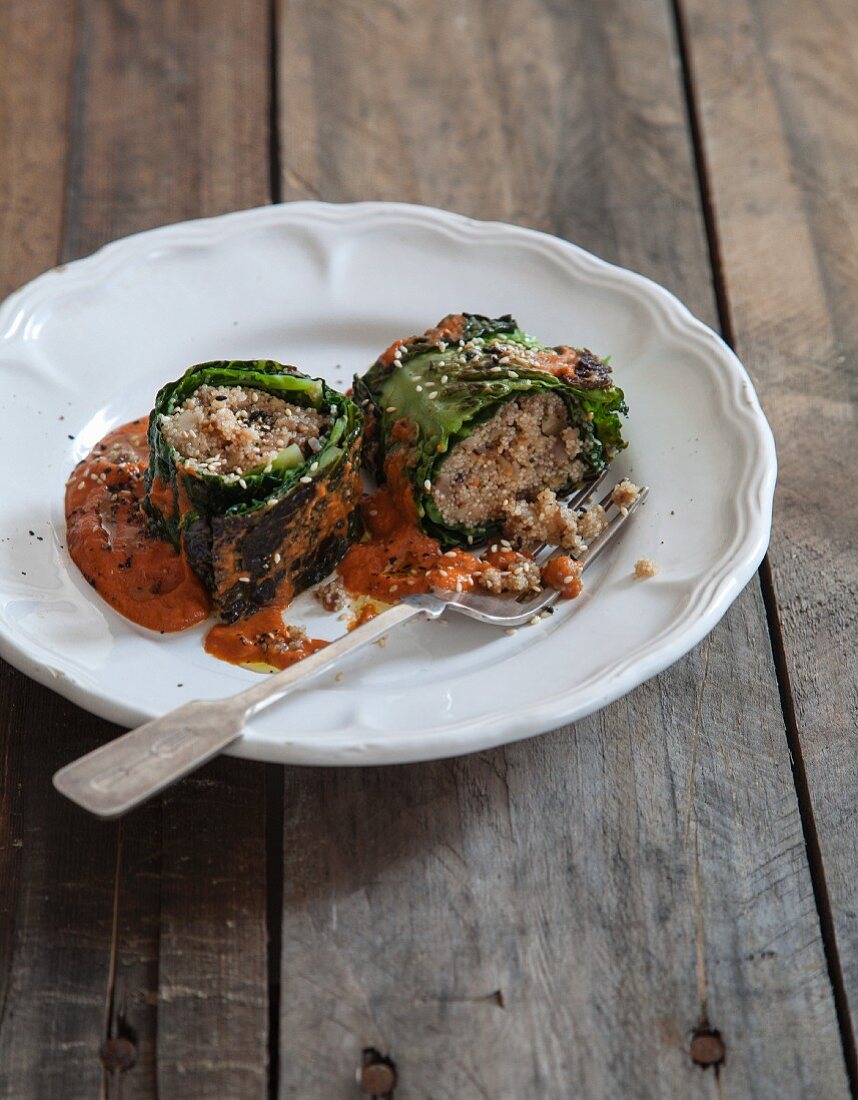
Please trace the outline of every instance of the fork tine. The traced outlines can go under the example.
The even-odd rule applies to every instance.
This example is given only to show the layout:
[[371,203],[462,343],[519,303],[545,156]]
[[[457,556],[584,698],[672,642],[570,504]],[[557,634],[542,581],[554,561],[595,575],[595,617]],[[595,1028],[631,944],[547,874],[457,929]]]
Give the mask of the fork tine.
[[[497,625],[512,627],[523,625],[542,612],[551,609],[561,598],[560,592],[542,587],[539,591],[524,593],[517,597],[470,593],[450,599],[450,606],[470,616]],[[649,487],[643,486],[637,499],[624,511],[617,510],[611,514],[608,526],[588,547],[578,559],[584,572],[608,544],[614,541],[623,526],[645,501],[649,493]],[[562,548],[553,548],[552,552],[539,564],[563,553]],[[612,503],[609,492],[602,500],[603,507]]]
[[[617,515],[610,520],[608,527],[591,542],[583,555],[578,559],[582,564],[582,570],[592,563],[605,547],[616,535],[625,522],[631,517],[646,500],[649,494],[649,486],[643,486],[640,490],[638,497],[624,511],[618,510]],[[610,493],[603,500],[610,502]]]
[[[586,483],[569,497],[562,501],[565,506],[576,511],[583,506],[596,490],[601,486],[608,474],[609,470],[607,465],[597,477]],[[549,544],[543,542],[531,552],[531,556],[539,562],[539,557],[548,548]]]
[[604,481],[608,474],[609,470],[607,465],[597,477],[587,482],[579,489],[572,494],[566,501],[567,506],[571,508],[577,509],[582,506],[593,493]]

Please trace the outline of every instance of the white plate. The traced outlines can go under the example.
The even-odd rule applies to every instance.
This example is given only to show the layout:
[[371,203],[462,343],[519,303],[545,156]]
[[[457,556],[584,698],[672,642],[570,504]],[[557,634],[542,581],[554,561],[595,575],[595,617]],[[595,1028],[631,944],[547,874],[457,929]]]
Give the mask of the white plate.
[[[253,720],[235,755],[292,763],[373,764],[422,760],[474,751],[548,730],[604,706],[672,663],[710,631],[757,568],[767,545],[776,468],[773,440],[748,376],[732,352],[663,288],[562,241],[524,228],[475,221],[432,208],[379,203],[336,206],[303,201],[166,227],[115,242],[88,258],[44,275],[10,297],[0,311],[0,369],[4,393],[0,442],[0,653],[19,669],[95,713],[130,726],[194,698],[219,698],[255,681],[255,674],[217,661],[202,650],[203,628],[163,638],[130,624],[104,605],[71,565],[64,547],[63,490],[68,471],[108,429],[148,411],[158,387],[194,361],[271,356],[345,387],[396,337],[419,332],[449,312],[507,313],[546,343],[576,343],[610,356],[632,411],[625,430],[631,445],[614,464],[614,472],[651,485],[650,501],[587,578],[587,593],[541,624],[510,636],[464,619],[411,624],[352,662],[340,682],[332,675]],[[292,617],[327,638],[343,626],[303,598]],[[644,582],[631,579],[633,563],[643,555],[657,559],[661,573]]]

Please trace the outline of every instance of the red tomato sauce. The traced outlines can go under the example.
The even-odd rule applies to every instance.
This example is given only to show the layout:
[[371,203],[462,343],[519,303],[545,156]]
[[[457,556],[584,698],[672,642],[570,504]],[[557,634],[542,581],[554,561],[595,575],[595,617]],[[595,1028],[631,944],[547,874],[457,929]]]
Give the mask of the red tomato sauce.
[[65,503],[68,551],[82,574],[108,604],[130,621],[165,634],[182,630],[208,618],[212,604],[204,586],[180,553],[169,543],[151,536],[142,503],[145,492],[144,474],[150,457],[146,438],[147,418],[142,418],[111,431],[74,470],[66,485]]
[[[65,502],[68,548],[73,561],[90,584],[109,605],[132,622],[162,633],[179,632],[207,619],[213,606],[206,588],[180,552],[172,544],[153,535],[141,503],[145,495],[145,473],[148,466],[147,418],[140,418],[109,433],[75,469],[67,483]],[[218,623],[207,633],[205,650],[219,659],[238,664],[257,663],[284,669],[328,643],[310,638],[284,623],[282,612],[287,601],[268,606],[253,616],[233,624]],[[155,493],[167,494],[172,491],[168,486],[155,485]]]
[[404,471],[404,453],[388,457],[385,468],[386,483],[361,501],[361,511],[368,538],[350,548],[338,568],[347,592],[394,604],[406,596],[426,593],[434,589],[465,592],[474,588],[480,574],[490,567],[507,570],[523,556],[513,550],[497,549],[488,553],[482,560],[467,551],[455,549],[444,552],[439,542],[424,533],[419,527],[412,487]]
[[286,668],[328,644],[324,641],[310,638],[284,623],[282,607],[272,603],[250,617],[231,624],[219,623],[210,629],[205,642],[205,651],[211,655],[233,664],[259,663],[280,669]]
[[571,557],[565,556],[557,556],[549,560],[541,570],[541,577],[543,584],[550,586],[560,592],[562,598],[571,599],[579,595],[583,587],[581,578],[582,564]]

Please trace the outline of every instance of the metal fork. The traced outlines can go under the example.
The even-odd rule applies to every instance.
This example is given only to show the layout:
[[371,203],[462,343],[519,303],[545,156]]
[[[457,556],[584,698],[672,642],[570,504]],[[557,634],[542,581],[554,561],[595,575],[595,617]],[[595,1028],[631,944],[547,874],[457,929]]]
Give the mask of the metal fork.
[[[98,817],[109,818],[120,816],[211,759],[240,737],[248,719],[340,662],[344,657],[382,638],[395,628],[415,618],[437,619],[450,609],[480,621],[508,629],[528,624],[560,599],[559,591],[543,589],[517,597],[441,591],[407,598],[289,668],[266,677],[239,694],[219,700],[190,702],[125,734],[60,769],[52,779],[57,790]],[[585,570],[613,540],[628,519],[644,501],[649,491],[645,486],[627,512],[612,508],[608,526],[578,559]],[[604,474],[575,493],[568,502],[571,507],[581,507],[603,481]],[[560,550],[543,546],[534,555],[540,565]],[[612,498],[609,491],[599,503],[607,509]]]

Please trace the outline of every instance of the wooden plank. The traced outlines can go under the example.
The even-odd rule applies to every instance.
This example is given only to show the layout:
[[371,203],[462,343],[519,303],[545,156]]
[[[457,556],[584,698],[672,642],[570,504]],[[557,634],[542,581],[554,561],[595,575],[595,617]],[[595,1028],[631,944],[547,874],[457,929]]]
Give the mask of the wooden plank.
[[855,554],[858,491],[854,476],[854,398],[858,356],[858,285],[855,169],[858,162],[858,20],[850,0],[831,0],[821,10],[792,0],[727,0],[715,9],[699,0],[685,0],[691,62],[696,79],[702,134],[734,343],[754,376],[776,436],[780,468],[771,559],[792,706],[808,780],[851,1014],[858,1012],[858,884],[853,870],[858,831],[854,810],[858,774],[854,738],[858,708],[858,634],[854,612],[858,598],[858,561]]
[[[264,768],[253,763],[220,760],[123,823],[116,907],[111,1035],[132,1039],[138,1062],[121,1079],[121,1098],[263,1096],[266,1087],[267,1015]],[[269,199],[268,136],[268,9],[265,0],[234,4],[226,0],[196,0],[153,5],[146,0],[85,0],[82,9],[73,150],[68,182],[66,256],[88,253],[109,239],[158,224],[264,203]],[[118,1094],[120,1083],[115,1074],[109,1083]]]
[[[23,1100],[50,1100],[71,1095],[70,1081],[83,1094],[95,1096],[102,1078],[96,1051],[103,1032],[104,998],[108,984],[116,853],[116,828],[86,818],[52,791],[50,775],[65,759],[87,751],[110,734],[111,726],[90,717],[0,662],[0,736],[3,764],[0,785],[0,1096]],[[69,103],[75,44],[74,4],[43,0],[9,0],[0,11],[0,295],[59,262]]]
[[[690,657],[597,716],[532,742],[464,759],[419,767],[288,773],[286,787],[280,1096],[349,1097],[364,1047],[393,1056],[406,1097],[585,1096],[845,1096],[847,1089],[832,996],[822,949],[759,587],[753,583],[714,633]],[[380,5],[291,0],[279,12],[280,123],[285,197],[394,198],[442,204],[482,217],[522,221],[555,231],[666,283],[711,322],[715,309],[670,11],[662,0],[615,0],[602,4],[402,2]],[[704,1073],[690,1061],[689,1039],[701,1023],[720,1031],[728,1056],[718,1071]]]

